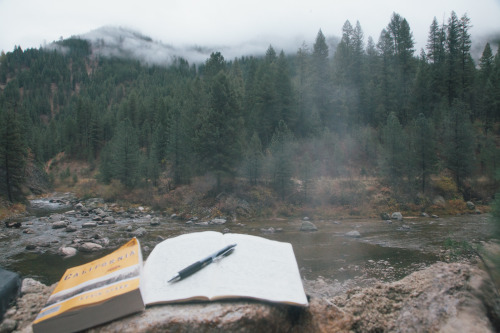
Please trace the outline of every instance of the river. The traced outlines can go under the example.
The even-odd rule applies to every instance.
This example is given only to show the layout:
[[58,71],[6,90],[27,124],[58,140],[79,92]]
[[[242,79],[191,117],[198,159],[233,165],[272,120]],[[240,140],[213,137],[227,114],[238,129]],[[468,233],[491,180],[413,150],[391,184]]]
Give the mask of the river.
[[[2,227],[0,231],[0,266],[19,273],[24,277],[31,277],[48,284],[57,282],[67,268],[87,262],[108,253],[132,237],[131,229],[144,228],[147,233],[139,238],[145,259],[155,245],[163,239],[190,232],[209,230],[251,234],[292,244],[302,276],[307,280],[324,279],[342,281],[359,278],[389,281],[399,279],[413,272],[443,259],[446,254],[444,247],[446,241],[465,242],[475,245],[490,239],[492,228],[489,214],[456,216],[441,218],[405,218],[402,222],[394,221],[390,223],[377,219],[311,220],[319,230],[314,232],[300,231],[302,219],[243,220],[231,221],[223,225],[200,226],[165,217],[160,217],[160,226],[150,226],[151,217],[147,213],[116,218],[116,224],[99,226],[90,230],[81,228],[82,223],[91,219],[70,214],[65,217],[80,230],[71,234],[59,229],[52,229],[48,216],[55,212],[64,212],[74,208],[63,203],[56,203],[41,199],[32,203],[34,215],[20,219],[22,225],[19,229]],[[90,254],[79,253],[72,258],[64,258],[57,254],[57,249],[72,242],[75,237],[86,237],[107,238],[109,245],[105,250]],[[355,230],[359,232],[359,237],[348,237],[347,233]],[[34,248],[26,250],[28,244],[36,244]]]

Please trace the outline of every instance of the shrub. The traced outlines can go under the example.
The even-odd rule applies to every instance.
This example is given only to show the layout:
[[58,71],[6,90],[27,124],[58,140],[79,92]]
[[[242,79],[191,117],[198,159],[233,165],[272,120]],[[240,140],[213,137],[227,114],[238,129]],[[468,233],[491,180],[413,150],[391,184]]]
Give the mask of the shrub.
[[437,192],[445,198],[448,199],[455,199],[460,197],[460,193],[459,193],[457,185],[454,180],[450,177],[446,176],[441,176],[435,183],[435,188]]

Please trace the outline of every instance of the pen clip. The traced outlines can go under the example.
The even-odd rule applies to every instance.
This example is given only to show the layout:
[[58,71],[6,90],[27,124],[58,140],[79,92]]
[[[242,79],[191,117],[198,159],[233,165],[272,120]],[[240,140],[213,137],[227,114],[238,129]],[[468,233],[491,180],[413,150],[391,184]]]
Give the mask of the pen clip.
[[229,255],[234,251],[234,247],[232,247],[221,253],[217,256],[213,258],[213,262],[216,262]]

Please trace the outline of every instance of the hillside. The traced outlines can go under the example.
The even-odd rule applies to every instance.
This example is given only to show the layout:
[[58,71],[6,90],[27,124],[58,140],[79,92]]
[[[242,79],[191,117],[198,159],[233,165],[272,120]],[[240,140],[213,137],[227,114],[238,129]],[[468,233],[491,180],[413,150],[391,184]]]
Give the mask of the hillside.
[[[77,185],[84,195],[106,188],[109,196],[142,198],[158,204],[189,206],[191,197],[214,203],[221,194],[263,204],[260,209],[266,211],[266,201],[276,203],[290,211],[295,207],[338,209],[351,215],[370,214],[372,203],[416,211],[425,210],[443,200],[462,207],[468,200],[488,204],[499,187],[494,175],[499,163],[500,99],[500,58],[497,45],[486,44],[477,64],[471,57],[470,22],[465,14],[459,18],[454,12],[445,22],[432,22],[428,47],[417,56],[408,22],[395,13],[377,41],[364,40],[361,25],[344,24],[342,39],[333,48],[320,30],[311,48],[304,44],[295,54],[286,54],[269,46],[262,54],[226,59],[221,51],[198,48],[179,50],[128,30],[107,27],[83,36],[59,41],[45,48],[23,50],[19,47],[0,57],[1,193],[12,202],[28,195],[25,165],[47,166],[48,176],[56,186]],[[197,60],[191,63],[182,56],[186,55]]]

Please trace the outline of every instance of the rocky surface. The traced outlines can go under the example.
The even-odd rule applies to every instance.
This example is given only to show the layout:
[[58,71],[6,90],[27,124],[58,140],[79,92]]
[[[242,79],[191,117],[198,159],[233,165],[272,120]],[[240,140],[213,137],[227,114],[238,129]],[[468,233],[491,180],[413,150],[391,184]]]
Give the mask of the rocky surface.
[[[497,332],[500,328],[500,298],[494,286],[486,273],[475,266],[464,263],[438,263],[395,282],[389,283],[374,282],[371,286],[350,288],[349,283],[335,283],[321,278],[303,283],[310,300],[309,307],[303,309],[289,306],[247,301],[148,306],[145,311],[89,330],[89,332],[219,332],[223,331],[252,332],[456,332]],[[0,332],[31,332],[31,323],[54,287],[47,287],[31,279],[24,279],[21,294],[16,304],[8,311],[0,328]]]

